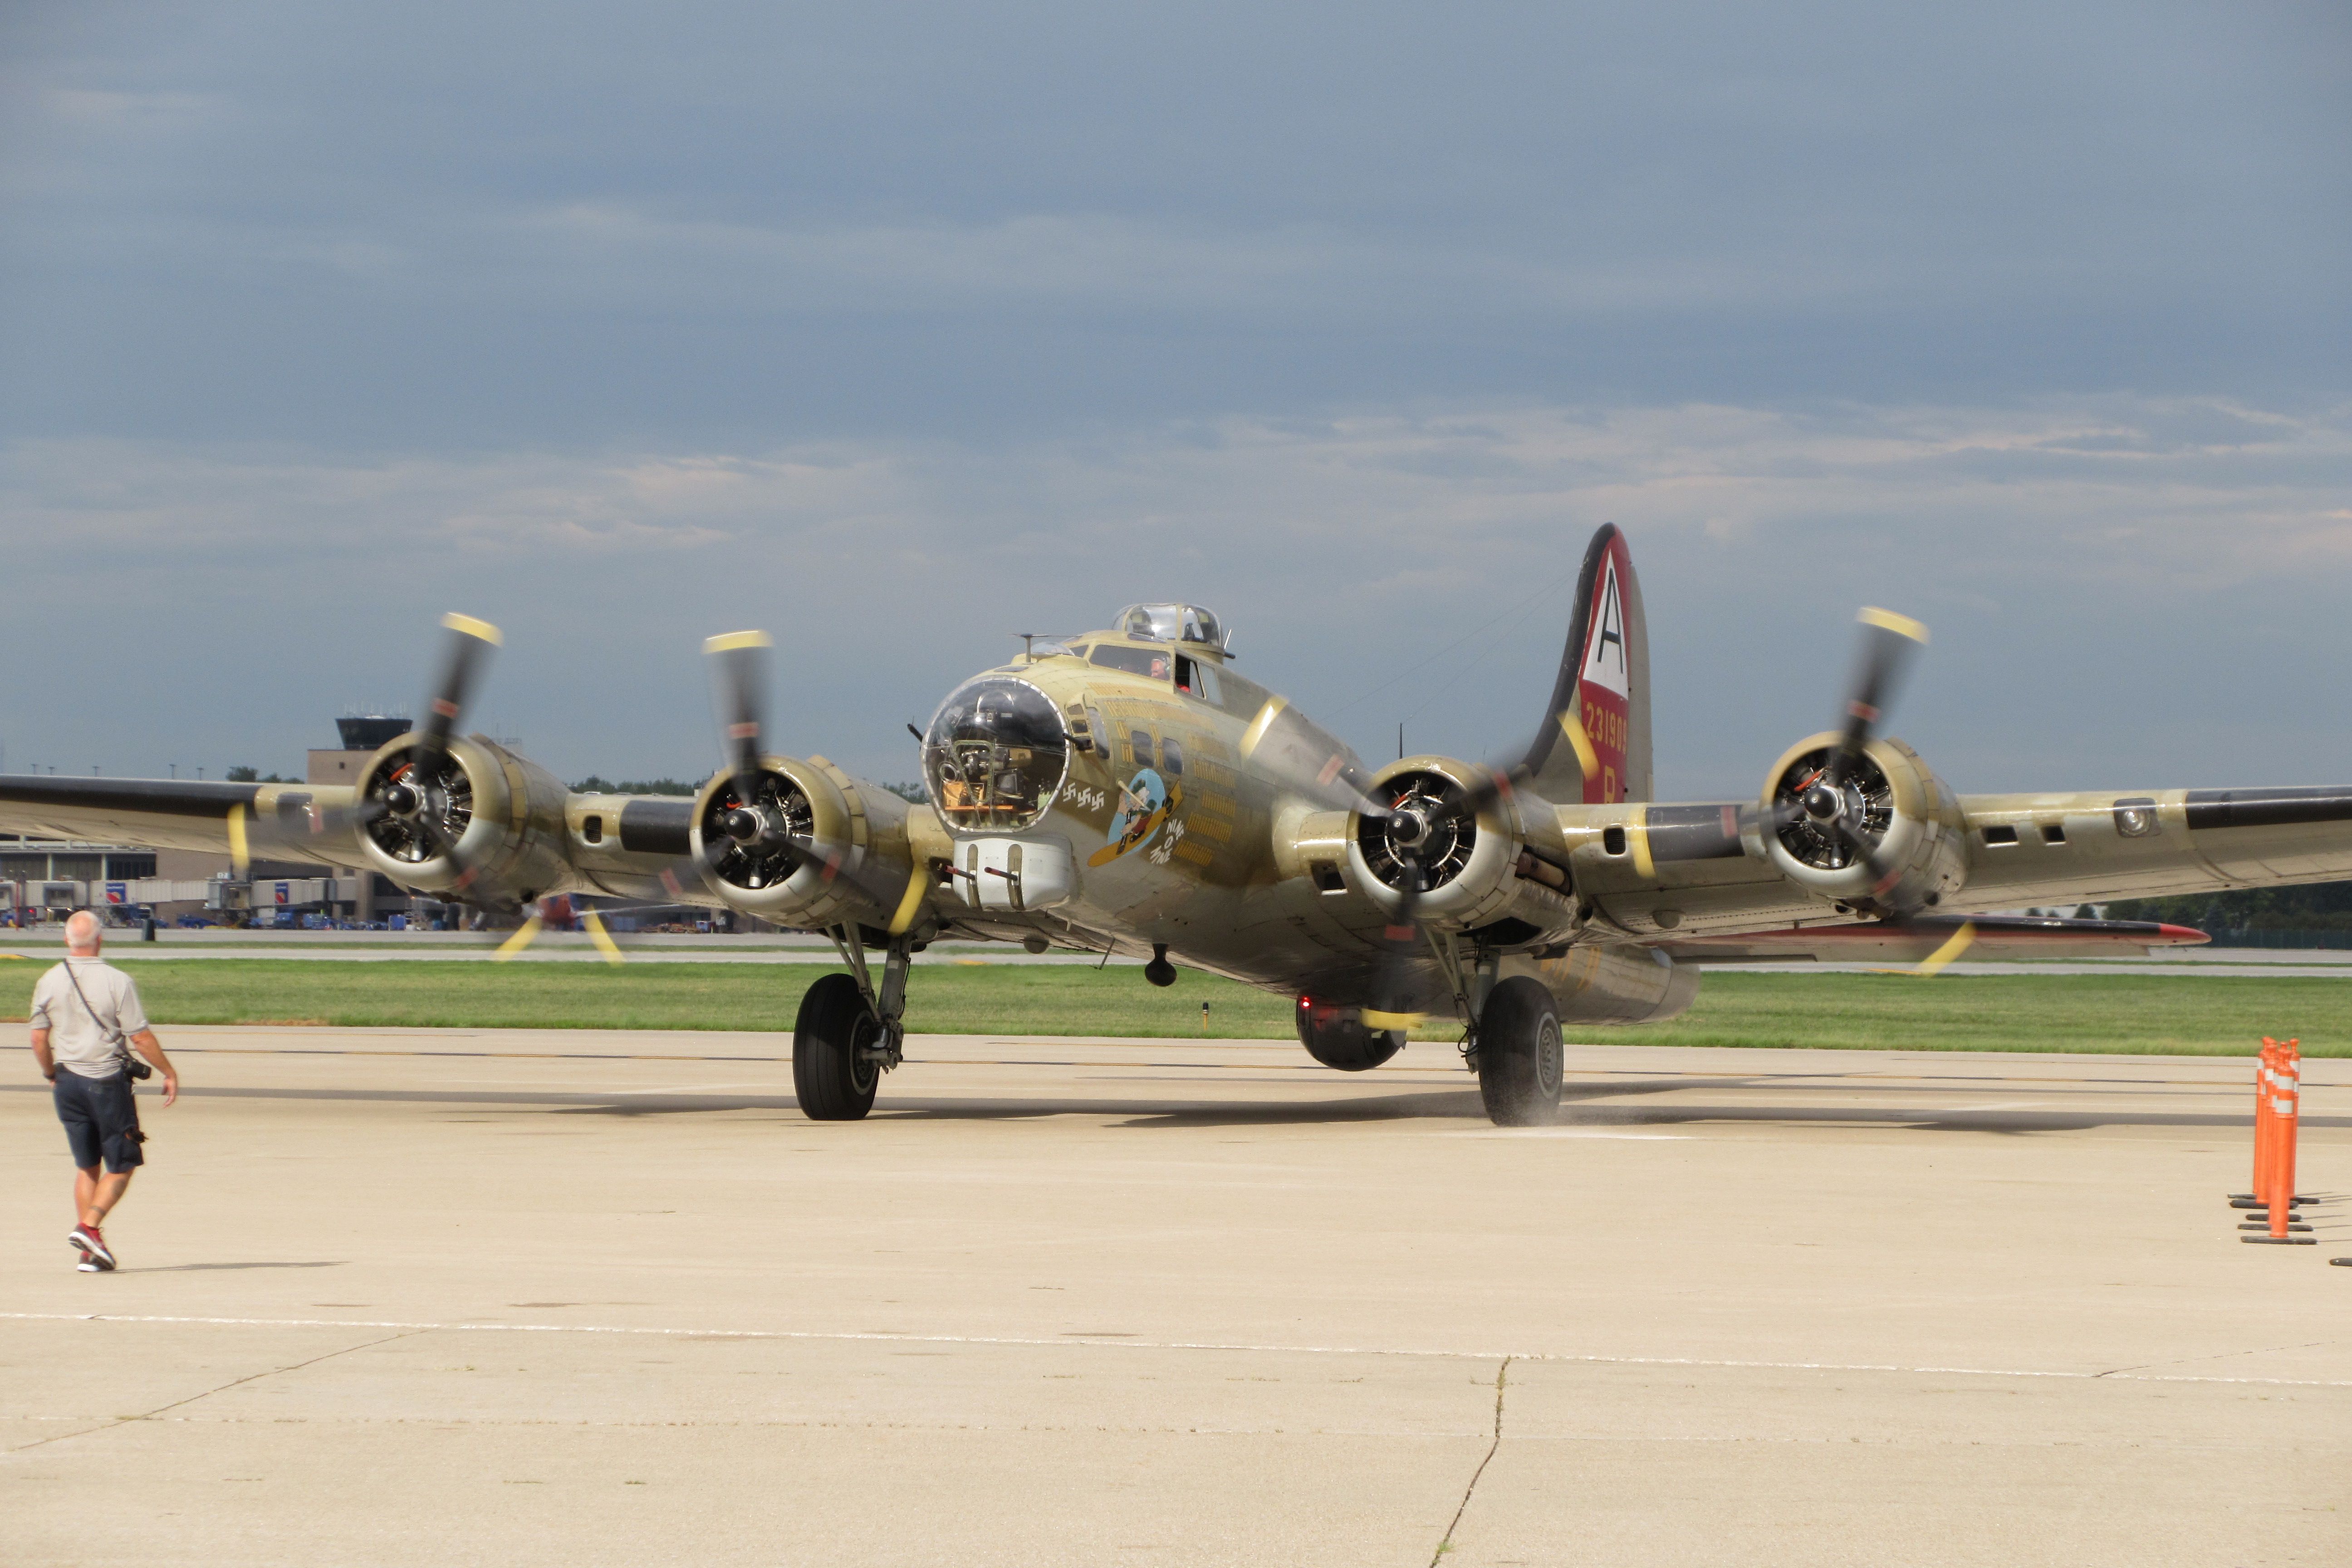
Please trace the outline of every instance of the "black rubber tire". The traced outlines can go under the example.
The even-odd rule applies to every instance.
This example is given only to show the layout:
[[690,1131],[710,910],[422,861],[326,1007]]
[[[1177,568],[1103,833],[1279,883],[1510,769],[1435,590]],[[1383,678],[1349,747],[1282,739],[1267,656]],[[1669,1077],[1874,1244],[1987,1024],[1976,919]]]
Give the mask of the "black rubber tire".
[[1482,1099],[1492,1121],[1500,1126],[1549,1125],[1558,1119],[1564,1078],[1564,1051],[1554,1004],[1549,990],[1535,979],[1519,975],[1500,982],[1486,1000],[1477,1037],[1478,1076]]
[[795,1022],[792,1072],[797,1099],[803,1114],[814,1121],[844,1121],[864,1119],[874,1103],[881,1069],[877,1063],[863,1058],[859,1051],[880,1037],[882,1025],[868,1008],[855,977],[844,972],[821,976],[805,993]]

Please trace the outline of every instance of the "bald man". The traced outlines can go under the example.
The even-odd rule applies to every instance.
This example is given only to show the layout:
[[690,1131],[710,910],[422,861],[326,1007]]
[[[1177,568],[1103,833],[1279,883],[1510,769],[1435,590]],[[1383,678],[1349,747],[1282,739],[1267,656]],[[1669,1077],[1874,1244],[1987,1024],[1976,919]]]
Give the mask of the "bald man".
[[122,1198],[134,1171],[143,1161],[142,1134],[129,1068],[131,1047],[163,1076],[164,1106],[176,1102],[178,1078],[145,1017],[132,980],[101,960],[102,924],[93,912],[80,910],[66,921],[68,959],[47,971],[36,984],[30,1014],[32,1050],[45,1078],[51,1081],[57,1112],[67,1131],[78,1173],[74,1191],[79,1220],[68,1238],[80,1255],[78,1268],[86,1272],[111,1271],[118,1263],[100,1227]]

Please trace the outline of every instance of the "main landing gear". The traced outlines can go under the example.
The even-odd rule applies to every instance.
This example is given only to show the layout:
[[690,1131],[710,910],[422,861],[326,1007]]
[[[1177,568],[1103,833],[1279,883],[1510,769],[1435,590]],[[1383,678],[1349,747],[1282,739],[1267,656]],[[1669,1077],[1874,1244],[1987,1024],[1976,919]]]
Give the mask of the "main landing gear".
[[853,926],[828,931],[851,973],[822,976],[804,994],[795,1025],[793,1063],[795,1093],[804,1115],[817,1121],[861,1120],[872,1109],[881,1074],[903,1061],[905,986],[911,958],[911,946],[903,936],[890,941],[878,990],[866,965],[860,932]]
[[1564,1068],[1561,1035],[1550,991],[1533,977],[1519,976],[1502,980],[1492,988],[1480,1013],[1475,1056],[1482,1100],[1493,1122],[1505,1126],[1543,1125],[1557,1120],[1562,1093]]

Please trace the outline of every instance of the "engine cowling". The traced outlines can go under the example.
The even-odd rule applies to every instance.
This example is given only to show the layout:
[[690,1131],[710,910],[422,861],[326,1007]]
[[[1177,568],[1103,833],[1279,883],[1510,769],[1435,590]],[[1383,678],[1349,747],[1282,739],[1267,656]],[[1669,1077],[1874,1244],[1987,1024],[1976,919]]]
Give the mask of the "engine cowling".
[[[762,756],[751,802],[744,801],[732,772],[721,772],[706,784],[696,798],[689,835],[692,851],[711,890],[739,910],[789,925],[817,926],[887,915],[911,876],[903,801],[884,792],[865,788],[824,760]],[[740,843],[727,833],[730,816],[748,805],[777,830]]]
[[1806,791],[1820,782],[1839,742],[1836,732],[1822,732],[1800,742],[1781,756],[1767,778],[1762,795],[1765,850],[1774,866],[1791,881],[1825,899],[1857,908],[1932,905],[1960,889],[1967,878],[1962,821],[1953,792],[1907,744],[1887,737],[1869,740],[1839,790],[1838,810],[1846,833],[1868,843],[1881,865],[1877,878],[1850,841],[1805,809]]
[[[358,828],[359,847],[373,868],[408,887],[483,905],[517,905],[564,882],[572,870],[565,851],[565,786],[544,770],[482,736],[450,737],[430,778],[425,777],[414,733],[395,738],[374,753],[363,773],[359,793],[365,816]],[[430,816],[457,847],[454,858],[440,847],[423,825]]]
[[[1574,924],[1574,905],[1562,888],[1519,874],[1531,833],[1520,795],[1506,792],[1470,818],[1455,818],[1436,808],[1450,795],[1459,795],[1485,777],[1471,766],[1452,759],[1426,756],[1402,760],[1381,770],[1365,792],[1372,800],[1419,819],[1431,835],[1421,854],[1427,882],[1416,913],[1421,920],[1467,931],[1513,920],[1533,934],[1564,931]],[[1407,865],[1395,840],[1399,832],[1419,830],[1401,816],[1374,816],[1359,809],[1347,816],[1346,860],[1349,882],[1387,912],[1399,909]],[[1547,838],[1544,845],[1555,859],[1565,856]]]

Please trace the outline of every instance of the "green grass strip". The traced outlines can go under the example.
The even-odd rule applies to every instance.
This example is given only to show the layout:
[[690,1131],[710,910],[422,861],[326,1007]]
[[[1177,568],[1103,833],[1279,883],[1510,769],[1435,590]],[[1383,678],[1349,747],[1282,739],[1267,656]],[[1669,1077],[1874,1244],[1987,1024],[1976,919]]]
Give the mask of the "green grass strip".
[[[2263,1034],[2299,1037],[2308,1056],[2352,1056],[2352,980],[2237,974],[1941,976],[1719,973],[1707,976],[1693,1011],[1671,1024],[1611,1030],[1569,1028],[1570,1038],[1601,1042],[1722,1047],[2252,1055]],[[827,966],[667,963],[630,965],[333,963],[229,959],[124,962],[158,1024],[317,1023],[335,1026],[791,1030],[802,993]],[[1292,1027],[1287,1000],[1189,971],[1171,989],[1151,988],[1136,969],[918,963],[909,983],[908,1026],[916,1033],[1087,1035],[1177,1037],[1288,1037]],[[1454,1038],[1451,1022],[1435,1020],[1416,1037]],[[20,982],[28,989],[37,971],[26,963]]]

